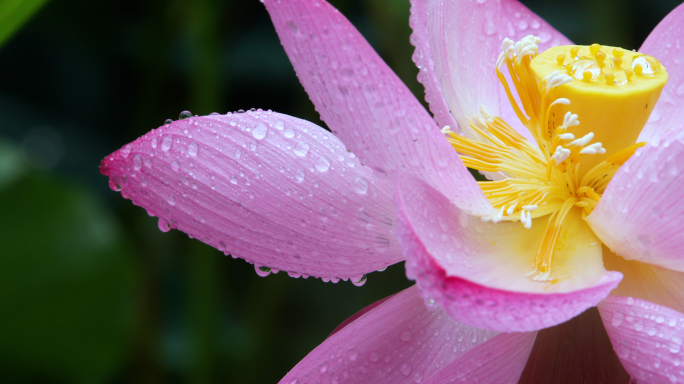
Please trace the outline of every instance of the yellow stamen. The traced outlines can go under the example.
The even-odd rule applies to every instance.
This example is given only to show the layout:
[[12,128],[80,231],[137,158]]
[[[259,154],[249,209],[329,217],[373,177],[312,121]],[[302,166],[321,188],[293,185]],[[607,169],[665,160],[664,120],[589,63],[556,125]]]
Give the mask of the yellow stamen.
[[[655,58],[616,48],[594,44],[589,47],[554,47],[541,54],[536,53],[538,39],[527,37],[515,45],[514,54],[507,47],[497,65],[507,67],[513,87],[497,67],[496,73],[517,116],[534,138],[535,143],[531,143],[500,118],[491,116],[484,111],[470,119],[469,138],[445,130],[448,140],[461,157],[466,166],[480,171],[500,174],[503,180],[477,182],[495,210],[491,215],[481,218],[485,221],[520,221],[526,229],[532,226],[533,219],[549,215],[544,234],[538,246],[533,273],[528,274],[536,281],[553,280],[552,265],[555,248],[566,216],[574,209],[580,210],[584,218],[594,210],[612,177],[643,143],[634,144],[667,79],[666,71]],[[612,52],[612,66],[606,66],[606,52]],[[632,60],[631,69],[619,69],[626,60]],[[594,58],[578,55],[588,50]],[[596,81],[602,74],[606,81]]]

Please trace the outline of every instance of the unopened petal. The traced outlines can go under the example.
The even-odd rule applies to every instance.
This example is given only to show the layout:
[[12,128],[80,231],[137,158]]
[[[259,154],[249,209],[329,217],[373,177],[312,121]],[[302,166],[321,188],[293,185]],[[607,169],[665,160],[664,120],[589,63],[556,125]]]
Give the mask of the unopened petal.
[[670,137],[649,143],[640,149],[619,169],[606,189],[593,213],[587,217],[587,221],[598,236],[613,252],[625,258],[684,272],[684,204],[682,204],[682,192],[684,188],[684,140]]
[[638,383],[665,384],[675,383],[684,381],[684,371],[682,367],[684,360],[684,314],[680,312],[643,300],[626,297],[611,295],[598,306],[603,321],[614,348],[624,367],[633,379]]
[[684,67],[681,63],[684,59],[683,50],[684,31],[681,27],[684,23],[684,3],[676,8],[659,23],[638,51],[657,58],[667,69],[669,79],[662,92],[659,101],[655,106],[648,121],[641,134],[638,141],[651,141],[654,137],[670,135],[675,131],[680,131],[684,126],[684,110],[681,106],[684,101]]
[[322,118],[343,143],[365,163],[378,171],[392,175],[399,171],[405,171],[418,175],[450,198],[463,202],[475,211],[484,212],[490,207],[474,179],[467,170],[430,115],[391,69],[387,66],[353,25],[338,11],[325,1],[287,1],[265,0],[264,2],[287,54],[301,82]]
[[536,281],[525,275],[534,268],[535,252],[545,226],[543,219],[535,219],[535,223],[529,231],[516,222],[483,223],[479,218],[468,215],[426,184],[409,176],[404,176],[396,183],[395,202],[397,209],[398,237],[407,260],[407,275],[416,280],[424,297],[437,303],[458,321],[500,331],[531,331],[555,325],[573,317],[602,300],[620,282],[621,274],[617,272],[606,272],[601,263],[601,245],[581,219],[568,216],[563,225],[569,225],[566,232],[561,232],[553,259],[551,281]]
[[102,173],[110,177],[110,184],[137,205],[144,207],[150,215],[159,216],[161,229],[176,228],[222,251],[260,266],[289,272],[294,275],[309,275],[330,278],[360,277],[365,273],[383,268],[402,259],[394,234],[394,216],[392,204],[392,184],[386,179],[380,180],[330,133],[307,121],[272,112],[250,112],[234,114],[194,117],[174,122],[152,131],[104,159],[101,168]]
[[427,308],[418,293],[417,287],[413,286],[386,300],[327,339],[307,356],[282,379],[280,383],[329,383],[350,384],[355,383],[394,384],[432,382],[433,377],[452,380],[459,377],[457,373],[449,371],[453,364],[459,364],[475,357],[481,365],[492,366],[498,361],[503,369],[521,370],[520,363],[514,364],[510,360],[525,361],[536,333],[503,335],[458,323],[438,308]]

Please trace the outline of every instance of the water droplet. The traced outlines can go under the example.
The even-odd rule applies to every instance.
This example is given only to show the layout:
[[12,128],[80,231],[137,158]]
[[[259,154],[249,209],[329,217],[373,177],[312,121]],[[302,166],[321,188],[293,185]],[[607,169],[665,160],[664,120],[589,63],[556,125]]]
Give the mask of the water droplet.
[[150,168],[152,167],[152,160],[150,158],[146,158],[144,161],[144,163],[145,167]]
[[157,138],[153,138],[151,141],[151,145],[153,149],[156,149],[158,144],[158,142]]
[[114,191],[119,192],[117,191],[121,191],[121,186],[117,183],[110,179],[109,184],[110,188]]
[[400,370],[403,375],[408,377],[409,376],[411,371],[411,367],[409,364],[405,363],[404,363],[400,366]]
[[300,168],[301,169],[297,169],[295,173],[295,178],[298,183],[300,183],[304,180],[305,176],[305,172],[304,170]]
[[310,145],[308,143],[303,141],[299,141],[294,147],[294,151],[297,156],[304,157],[310,149]]
[[119,152],[124,158],[127,158],[131,152],[132,150],[132,146],[129,144],[125,145]]
[[199,148],[198,144],[194,141],[190,143],[188,147],[188,154],[191,156],[197,156]]
[[619,327],[622,323],[624,319],[624,315],[620,312],[617,311],[613,313],[611,320],[611,324],[615,327]]
[[288,127],[283,134],[284,137],[288,139],[290,139],[294,137],[295,135],[295,131],[290,127]]
[[627,304],[629,305],[633,305],[635,303],[635,299],[633,297],[629,297],[627,300]]
[[407,342],[412,340],[412,334],[408,331],[403,331],[400,336],[400,339]]
[[362,275],[359,277],[350,279],[353,285],[358,286],[362,286],[366,283],[367,279],[367,277],[366,275]]
[[173,195],[169,195],[168,199],[167,200],[168,204],[172,206],[175,206],[175,199]]
[[179,115],[179,120],[188,119],[186,118],[192,117],[192,113],[189,111],[182,111]]
[[655,318],[656,323],[660,324],[664,322],[665,321],[665,317],[661,314],[659,314],[658,316],[657,314],[656,320]]
[[327,364],[328,363],[324,362],[320,365],[319,369],[320,373],[325,373],[327,370]]
[[275,128],[278,130],[283,130],[285,126],[285,124],[283,120],[277,120],[277,122],[275,124]]
[[496,25],[493,18],[493,12],[489,10],[485,12],[485,17],[483,26],[483,30],[485,34],[489,36],[494,35],[497,31]]
[[180,165],[178,162],[179,161],[173,161],[171,165],[172,170],[177,171],[175,172],[179,171]]
[[289,30],[295,33],[296,33],[298,29],[294,22],[292,21],[287,21],[286,24]]
[[387,177],[387,172],[383,169],[378,167],[374,167],[373,170],[373,178],[376,180],[382,180]]
[[271,272],[271,268],[264,266],[258,266],[256,263],[255,266],[255,270],[258,276],[259,275],[261,277],[265,277],[269,275]]
[[171,135],[167,135],[162,138],[161,147],[162,151],[167,151],[171,148],[173,141],[173,139]]
[[348,352],[348,357],[350,361],[355,361],[358,357],[358,352],[354,349],[350,349]]
[[373,362],[375,362],[379,361],[380,357],[380,353],[379,355],[378,351],[371,351],[369,355],[369,359]]
[[231,183],[235,185],[237,185],[238,181],[237,177],[234,175],[232,175],[230,179],[230,183]]
[[237,149],[234,155],[237,160],[239,160],[241,156],[241,150],[239,149]]
[[142,167],[142,162],[143,164],[142,157],[140,154],[136,154],[134,157],[133,162],[135,172],[136,171],[140,171],[140,170]]
[[677,324],[677,319],[673,318],[671,318],[668,323],[669,326],[671,327],[675,327]]
[[354,185],[354,189],[356,193],[362,194],[366,194],[368,190],[369,185],[367,180],[363,177],[357,177],[355,180]]
[[161,218],[159,218],[158,222],[158,226],[161,231],[163,232],[167,232],[171,229],[167,221]]
[[166,119],[164,123],[164,125],[168,126],[169,125],[173,123],[173,120],[171,119]]
[[330,161],[324,156],[320,156],[315,165],[316,170],[320,172],[327,172],[330,167]]
[[376,236],[375,248],[378,253],[383,253],[385,252],[389,249],[390,245],[390,240],[385,237],[379,236],[377,238]]
[[249,146],[250,148],[250,150],[255,151],[257,147],[257,143],[253,141],[254,142],[251,142]]
[[268,129],[266,125],[262,123],[258,123],[252,131],[252,135],[255,139],[260,140],[264,138],[267,135]]

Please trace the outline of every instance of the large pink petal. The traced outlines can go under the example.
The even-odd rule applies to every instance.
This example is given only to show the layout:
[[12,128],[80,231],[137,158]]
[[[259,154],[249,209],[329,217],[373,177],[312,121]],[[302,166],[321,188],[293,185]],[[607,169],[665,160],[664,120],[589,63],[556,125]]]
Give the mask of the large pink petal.
[[684,204],[682,204],[682,192],[684,188],[684,140],[668,137],[653,142],[638,150],[620,169],[614,176],[593,213],[587,217],[587,221],[598,236],[612,251],[625,258],[684,272]]
[[394,236],[394,214],[392,204],[392,184],[388,181],[375,179],[372,171],[346,150],[338,139],[320,127],[303,120],[269,111],[195,117],[177,121],[152,131],[104,159],[101,168],[102,173],[110,177],[110,185],[160,219],[161,229],[176,228],[229,254],[259,265],[286,271],[294,275],[309,275],[327,278],[349,278],[379,269],[403,259]]
[[482,223],[479,218],[467,215],[438,192],[418,179],[405,175],[398,179],[395,188],[395,203],[397,211],[397,232],[406,260],[407,276],[416,280],[423,296],[429,301],[434,300],[459,322],[500,331],[531,331],[555,325],[571,318],[599,302],[619,283],[622,275],[618,272],[606,272],[602,265],[600,244],[585,224],[578,225],[577,231],[560,237],[572,239],[572,246],[558,247],[553,257],[558,276],[552,282],[535,282],[524,274],[533,268],[535,251],[541,237],[545,224],[537,219],[531,230],[525,230],[519,223],[507,222],[497,223]]
[[611,295],[598,306],[605,326],[614,348],[624,367],[634,380],[640,383],[658,384],[673,383],[684,381],[684,367],[682,363],[684,359],[684,350],[682,346],[684,338],[684,314],[671,309],[654,304],[647,301],[626,297]]
[[472,177],[438,128],[430,115],[347,19],[329,4],[321,0],[304,1],[300,0],[285,1],[265,0],[266,5],[281,41],[302,83],[322,118],[345,145],[370,166],[376,168],[381,173],[402,170],[418,175],[450,198],[457,199],[464,209],[484,214],[490,211],[491,207]]
[[[511,354],[519,353],[524,362],[535,333],[512,336],[502,335],[458,323],[438,308],[428,309],[418,294],[417,287],[413,286],[388,299],[327,339],[306,357],[282,379],[280,383],[390,383],[395,384],[429,382],[432,375],[440,375],[441,371],[460,359],[476,356],[482,365],[493,365],[498,358],[504,364],[509,360],[505,353],[497,353],[497,347]],[[511,364],[506,367],[512,370],[523,368]],[[488,356],[483,351],[495,353]],[[448,379],[459,378],[455,374]]]
[[418,68],[419,72],[417,77],[419,81],[425,88],[425,99],[428,103],[436,121],[440,127],[449,126],[456,129],[456,121],[450,110],[443,92],[439,77],[435,69],[435,63],[427,24],[428,14],[426,7],[426,0],[411,0],[410,18],[409,23],[413,31],[411,38],[411,43],[416,47],[412,59]]
[[535,384],[542,383],[565,384],[590,383],[615,384],[628,384],[630,379],[613,349],[611,342],[606,332],[597,309],[592,307],[578,316],[556,326],[539,331],[533,348],[519,384]]
[[498,32],[498,23],[500,15],[500,4],[495,1],[484,2],[462,1],[424,0],[427,30],[435,72],[447,103],[459,126],[466,133],[470,131],[468,119],[479,113],[480,105],[484,105],[492,114],[499,115],[499,87],[494,66],[501,49],[501,43]]
[[659,100],[655,106],[651,115],[639,138],[639,141],[649,141],[654,137],[664,135],[675,130],[680,130],[684,125],[684,110],[681,106],[684,101],[684,45],[684,30],[682,26],[684,22],[684,3],[675,9],[658,24],[638,51],[657,58],[665,67],[668,73],[669,79],[663,90]]

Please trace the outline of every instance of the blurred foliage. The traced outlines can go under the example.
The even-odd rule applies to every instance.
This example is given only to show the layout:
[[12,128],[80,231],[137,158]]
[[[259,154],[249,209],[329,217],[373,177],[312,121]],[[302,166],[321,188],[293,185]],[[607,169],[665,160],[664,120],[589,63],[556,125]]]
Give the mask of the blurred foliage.
[[8,39],[36,12],[48,1],[46,0],[0,0],[0,47]]
[[[252,108],[272,109],[322,124],[287,59],[262,4],[255,0],[122,0],[115,2],[63,0],[50,2],[0,50],[0,218],[0,309],[0,382],[19,383],[275,383],[346,318],[367,305],[409,285],[401,263],[371,276],[361,289],[349,283],[327,284],[315,279],[293,279],[282,273],[259,279],[250,264],[233,259],[177,231],[161,234],[154,218],[107,188],[107,181],[96,169],[104,156],[187,109],[197,114]],[[596,42],[637,49],[652,28],[677,4],[678,0],[599,2],[587,0],[573,3],[541,0],[525,0],[529,6],[574,41],[584,44]],[[424,97],[411,56],[408,0],[330,0],[359,30],[422,102]],[[0,43],[44,1],[0,0]],[[13,14],[2,10],[19,3]]]

